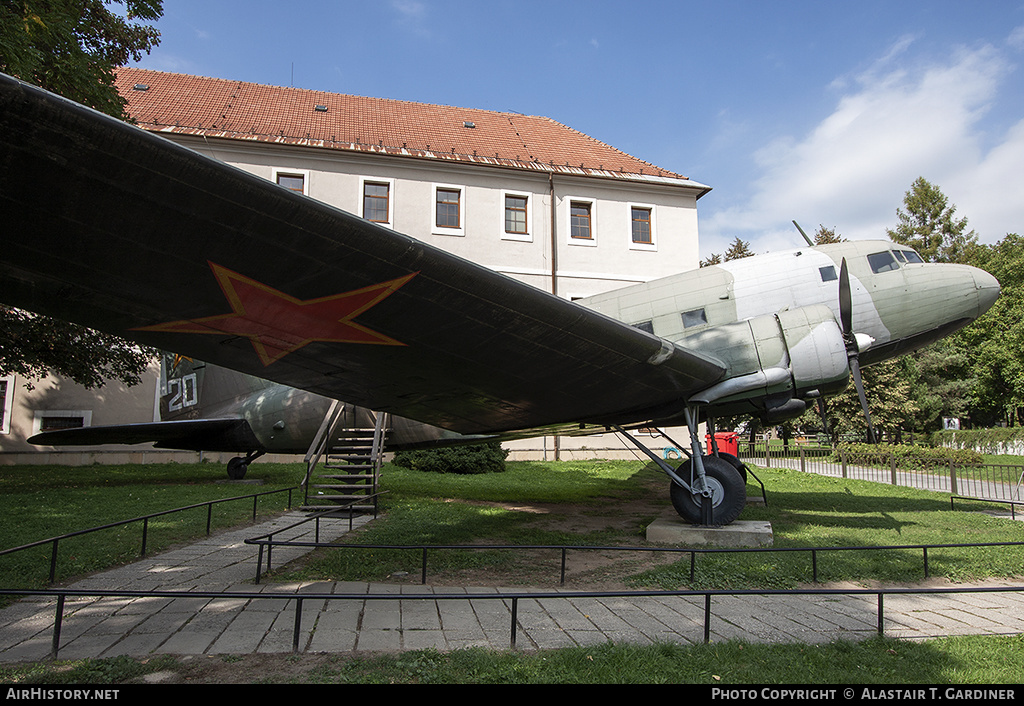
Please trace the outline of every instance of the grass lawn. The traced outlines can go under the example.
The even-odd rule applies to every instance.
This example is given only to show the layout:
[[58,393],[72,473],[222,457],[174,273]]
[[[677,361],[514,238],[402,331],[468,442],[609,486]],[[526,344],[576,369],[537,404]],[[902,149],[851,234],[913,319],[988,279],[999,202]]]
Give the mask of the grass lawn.
[[[911,643],[885,639],[827,645],[765,645],[740,642],[707,645],[603,646],[536,653],[472,650],[353,657],[348,655],[238,656],[200,660],[116,659],[0,666],[0,683],[124,683],[150,671],[168,670],[194,682],[281,683],[672,683],[720,684],[815,683],[1018,683],[1024,670],[1024,639],[1017,637],[960,638]],[[542,544],[642,546],[645,525],[669,510],[666,478],[641,462],[515,463],[505,473],[482,476],[442,476],[386,466],[383,478],[385,514],[351,539],[362,544]],[[768,490],[768,507],[748,507],[743,517],[771,521],[777,546],[885,546],[926,543],[1024,541],[1024,523],[989,517],[967,503],[951,512],[947,495],[776,469],[757,469]],[[49,467],[0,467],[0,535],[4,549],[73,530],[212,499],[295,485],[301,477],[302,467],[256,463],[250,467],[249,478],[264,478],[264,485],[252,488],[219,483],[225,473],[220,465]],[[557,585],[557,558],[497,550],[459,550],[431,556],[429,581],[485,580]],[[694,587],[790,587],[810,582],[810,559],[805,553],[700,556]],[[597,583],[670,588],[690,587],[688,555],[678,561],[614,554],[597,563],[580,552],[569,557],[567,587],[585,589]],[[363,550],[319,551],[299,568],[289,567],[278,578],[354,578],[379,581],[404,570],[417,582],[419,552]],[[916,582],[924,575],[920,551],[880,549],[819,555],[819,581]],[[930,574],[956,580],[1024,576],[1024,553],[1019,548],[930,550]],[[141,527],[104,531],[61,551],[61,580],[137,557]],[[150,552],[205,534],[206,509],[161,518],[151,529]],[[45,547],[24,558],[0,557],[0,585],[10,588],[44,584],[50,553]],[[214,531],[250,521],[251,500],[219,506],[214,512]],[[260,515],[284,509],[285,498],[260,500]]]

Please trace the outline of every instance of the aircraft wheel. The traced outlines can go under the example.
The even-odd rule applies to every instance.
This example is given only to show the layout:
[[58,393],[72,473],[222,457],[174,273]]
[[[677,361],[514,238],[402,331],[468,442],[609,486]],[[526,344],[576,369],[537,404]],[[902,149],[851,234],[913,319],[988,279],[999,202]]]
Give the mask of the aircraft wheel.
[[747,467],[743,462],[734,455],[720,452],[718,457],[732,465],[740,474],[745,484],[747,480]]
[[227,463],[227,471],[229,479],[234,480],[242,480],[247,472],[248,464],[245,458],[239,457],[234,457]]
[[[712,492],[712,524],[717,526],[730,524],[738,517],[746,503],[746,494],[745,483],[738,469],[725,460],[711,456],[703,456],[706,480]],[[690,524],[703,524],[702,511],[703,496],[694,494],[673,482],[670,487],[670,496],[674,507],[679,515]],[[693,461],[688,461],[679,467],[679,473],[684,479],[689,477],[689,465]]]

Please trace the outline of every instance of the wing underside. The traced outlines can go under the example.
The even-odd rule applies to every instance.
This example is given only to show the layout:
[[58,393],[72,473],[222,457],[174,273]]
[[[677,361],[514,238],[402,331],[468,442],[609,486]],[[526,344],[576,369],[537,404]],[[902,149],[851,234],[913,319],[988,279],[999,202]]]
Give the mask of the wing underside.
[[12,79],[0,78],[0,191],[5,235],[0,254],[0,301],[302,389],[464,433],[487,433],[574,422],[632,423],[677,411],[681,400],[721,378],[724,369],[719,362],[399,234]]

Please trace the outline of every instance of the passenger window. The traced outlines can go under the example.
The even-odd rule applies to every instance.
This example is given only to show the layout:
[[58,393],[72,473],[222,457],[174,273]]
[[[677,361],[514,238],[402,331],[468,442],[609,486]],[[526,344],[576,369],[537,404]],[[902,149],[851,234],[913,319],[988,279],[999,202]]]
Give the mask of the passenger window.
[[836,271],[834,266],[828,266],[819,268],[819,270],[822,282],[826,282],[833,281],[837,279]]
[[888,250],[883,252],[875,253],[868,256],[869,265],[874,273],[879,273],[899,269],[899,265],[892,254]]
[[703,325],[708,323],[704,308],[681,313],[681,316],[684,328],[688,328]]

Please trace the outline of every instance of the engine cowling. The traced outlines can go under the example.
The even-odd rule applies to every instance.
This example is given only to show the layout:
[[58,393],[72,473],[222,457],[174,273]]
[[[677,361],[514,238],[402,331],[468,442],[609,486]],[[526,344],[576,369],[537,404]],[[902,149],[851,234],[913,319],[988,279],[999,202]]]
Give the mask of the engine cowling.
[[756,413],[782,419],[799,415],[807,407],[803,400],[834,394],[845,388],[849,380],[849,362],[841,328],[832,311],[824,304],[788,310],[735,323],[709,327],[680,341],[680,345],[697,347],[723,361],[728,369],[726,378],[689,399],[690,403],[709,406],[718,414]]

